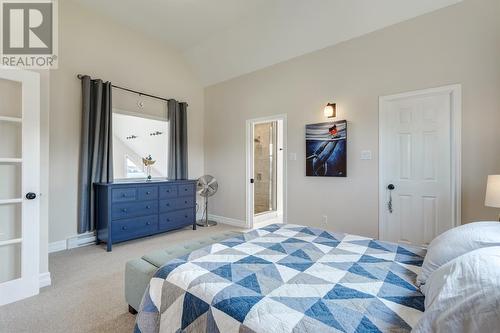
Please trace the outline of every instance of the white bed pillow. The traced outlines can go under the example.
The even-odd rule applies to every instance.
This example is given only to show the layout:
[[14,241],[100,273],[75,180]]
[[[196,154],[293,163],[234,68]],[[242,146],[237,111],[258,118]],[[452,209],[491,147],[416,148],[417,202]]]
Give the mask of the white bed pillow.
[[412,332],[458,332],[498,332],[500,328],[500,247],[487,247],[464,254],[434,271],[423,288],[426,292],[424,313]]
[[421,271],[417,277],[417,285],[421,286],[425,284],[429,276],[437,269],[441,266],[465,253],[481,248],[491,246],[500,246],[500,222],[474,222],[451,229],[443,233],[437,237],[429,244],[426,255],[423,262]]

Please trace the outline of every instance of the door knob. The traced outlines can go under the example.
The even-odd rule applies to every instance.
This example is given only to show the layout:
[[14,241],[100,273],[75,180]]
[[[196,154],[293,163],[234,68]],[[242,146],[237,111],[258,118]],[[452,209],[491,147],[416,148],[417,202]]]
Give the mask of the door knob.
[[27,198],[25,199],[32,200],[36,198],[36,194],[32,192],[28,192],[30,193],[27,193],[25,197]]
[[388,185],[387,188],[390,192],[389,193],[389,200],[387,204],[388,209],[389,213],[393,214],[392,197],[392,190],[396,189],[395,188],[394,183],[393,185],[392,183]]

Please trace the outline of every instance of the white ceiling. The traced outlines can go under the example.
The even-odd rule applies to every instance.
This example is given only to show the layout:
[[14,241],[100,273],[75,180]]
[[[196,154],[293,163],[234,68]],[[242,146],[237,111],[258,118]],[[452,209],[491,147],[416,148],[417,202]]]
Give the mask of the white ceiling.
[[199,76],[204,85],[210,85],[284,61],[385,27],[462,1],[463,0],[141,0],[74,0],[137,30],[141,31],[177,49],[184,54]]
[[259,11],[264,11],[275,0],[74,0],[74,1],[99,12],[135,29],[146,33],[157,38],[182,51],[195,46],[213,35],[236,25],[247,17],[257,15]]

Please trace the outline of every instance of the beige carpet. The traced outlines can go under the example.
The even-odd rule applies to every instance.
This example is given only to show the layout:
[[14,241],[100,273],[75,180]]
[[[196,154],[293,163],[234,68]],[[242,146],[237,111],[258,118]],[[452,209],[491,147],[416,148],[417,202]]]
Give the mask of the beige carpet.
[[128,313],[128,308],[124,298],[124,268],[126,261],[136,258],[147,252],[163,248],[170,244],[181,243],[186,240],[238,228],[222,225],[207,229],[199,228],[195,231],[187,229],[115,245],[112,253],[107,253],[103,246],[88,246],[76,249],[50,254],[49,264],[52,280],[52,285],[42,289],[39,295],[16,303],[0,307],[0,333],[40,332],[45,333],[68,332],[132,332],[135,316]]

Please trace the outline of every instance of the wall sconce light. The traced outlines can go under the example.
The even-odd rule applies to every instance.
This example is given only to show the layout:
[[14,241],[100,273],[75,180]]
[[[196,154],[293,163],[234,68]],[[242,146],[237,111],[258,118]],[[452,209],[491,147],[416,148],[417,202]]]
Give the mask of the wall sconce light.
[[325,106],[324,111],[324,116],[328,118],[335,118],[336,116],[336,103],[329,103]]

